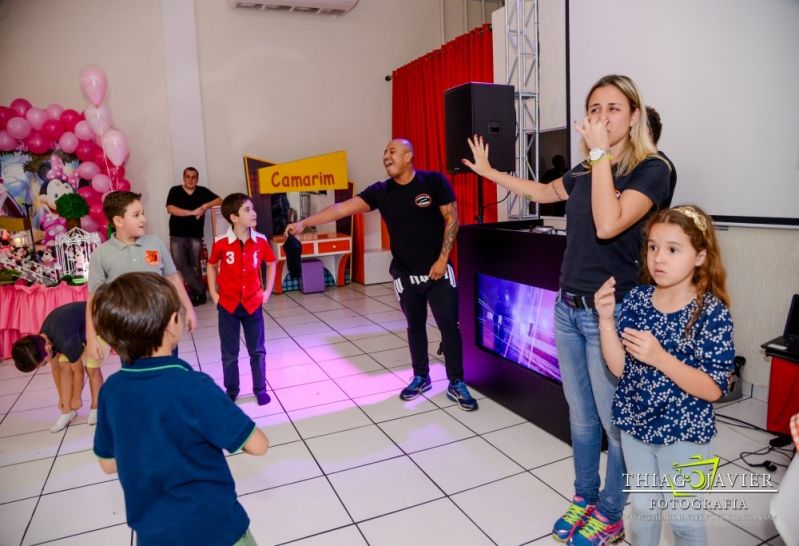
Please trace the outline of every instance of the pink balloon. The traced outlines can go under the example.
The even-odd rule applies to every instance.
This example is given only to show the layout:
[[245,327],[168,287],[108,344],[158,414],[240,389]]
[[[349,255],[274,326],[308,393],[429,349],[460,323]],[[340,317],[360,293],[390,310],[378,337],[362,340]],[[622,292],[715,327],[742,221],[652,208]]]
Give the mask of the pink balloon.
[[44,137],[44,135],[39,131],[33,130],[24,141],[29,151],[33,154],[42,154],[46,152],[50,149],[50,141]]
[[5,106],[0,106],[0,130],[6,129],[7,121],[16,116],[16,113],[12,109]]
[[63,125],[60,120],[56,119],[49,119],[43,123],[42,132],[50,141],[58,141],[64,133],[64,129]]
[[78,172],[81,178],[88,180],[92,180],[96,175],[100,174],[100,169],[94,162],[88,161],[80,164],[78,168]]
[[71,132],[64,132],[59,139],[58,142],[60,149],[64,152],[70,154],[74,153],[78,147],[79,141],[75,134]]
[[124,164],[129,155],[129,148],[127,140],[123,132],[118,129],[109,129],[103,136],[103,147],[105,154],[112,163],[118,167]]
[[96,135],[103,135],[113,124],[110,110],[106,103],[97,106],[89,105],[84,111],[85,120]]
[[104,100],[107,90],[107,81],[105,73],[101,67],[90,65],[83,68],[80,73],[80,87],[88,101],[95,106],[99,106]]
[[99,201],[94,201],[89,206],[89,215],[95,222],[100,223],[106,220],[103,210],[103,204]]
[[99,224],[89,215],[85,215],[80,219],[81,228],[88,232],[94,232],[98,230]]
[[8,132],[4,130],[0,130],[0,151],[5,152],[12,151],[16,148],[17,144],[17,139],[11,136]]
[[41,130],[44,123],[48,118],[48,114],[43,110],[39,108],[32,107],[26,112],[25,117],[30,124],[33,129],[38,131]]
[[76,193],[82,196],[90,206],[93,202],[102,203],[101,198],[101,194],[97,192],[89,185],[79,187]]
[[87,121],[83,120],[84,121],[80,121],[75,125],[74,132],[79,139],[88,141],[93,140],[95,135]]
[[75,126],[81,119],[81,115],[76,111],[72,109],[67,109],[62,112],[60,119],[64,126],[66,131],[73,132]]
[[18,116],[24,117],[29,109],[32,107],[31,103],[25,99],[21,98],[17,98],[10,103],[10,108],[15,111]]
[[64,109],[61,105],[56,103],[52,103],[45,108],[48,114],[49,119],[54,120],[59,120],[64,110]]
[[130,191],[131,189],[131,185],[130,183],[127,179],[121,178],[116,181],[115,188],[116,191]]
[[31,131],[31,127],[28,121],[22,117],[18,116],[8,120],[6,127],[7,132],[13,137],[20,140],[27,138]]
[[101,174],[97,174],[91,181],[92,188],[96,191],[100,193],[104,193],[108,192],[111,188],[111,179],[107,175]]
[[115,167],[117,166],[111,166],[107,174],[113,179],[120,179],[124,178],[126,171],[124,166]]
[[75,151],[75,153],[80,161],[91,161],[95,154],[98,148],[92,141],[80,140],[78,145]]

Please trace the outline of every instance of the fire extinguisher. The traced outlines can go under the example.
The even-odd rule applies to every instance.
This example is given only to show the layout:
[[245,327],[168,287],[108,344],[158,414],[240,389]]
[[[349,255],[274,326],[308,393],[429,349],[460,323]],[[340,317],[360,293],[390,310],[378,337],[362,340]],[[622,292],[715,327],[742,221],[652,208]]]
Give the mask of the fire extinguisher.
[[204,241],[201,243],[200,260],[199,265],[200,269],[199,273],[203,283],[207,286],[207,274],[206,274],[208,259],[208,253],[207,248]]

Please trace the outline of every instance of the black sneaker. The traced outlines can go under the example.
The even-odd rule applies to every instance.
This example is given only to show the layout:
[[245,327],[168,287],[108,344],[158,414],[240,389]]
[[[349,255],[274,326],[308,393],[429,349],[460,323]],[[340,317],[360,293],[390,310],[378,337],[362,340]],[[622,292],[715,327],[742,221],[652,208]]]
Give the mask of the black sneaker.
[[233,393],[226,393],[230,400],[235,403],[238,395]]
[[255,393],[256,398],[258,406],[262,406],[268,404],[271,402],[271,397],[265,392],[261,392],[263,393]]
[[465,383],[461,380],[454,380],[456,381],[451,381],[447,390],[447,398],[458,403],[461,409],[465,411],[472,411],[478,409],[478,403],[471,395]]
[[400,396],[401,400],[409,401],[415,399],[423,393],[431,389],[431,381],[429,376],[414,376],[408,386],[401,391]]

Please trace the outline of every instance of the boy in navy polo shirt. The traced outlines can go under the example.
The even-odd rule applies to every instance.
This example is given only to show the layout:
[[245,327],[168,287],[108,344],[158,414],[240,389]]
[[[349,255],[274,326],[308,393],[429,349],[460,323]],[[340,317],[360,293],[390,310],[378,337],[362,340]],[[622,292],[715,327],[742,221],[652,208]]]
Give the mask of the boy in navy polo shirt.
[[[238,362],[240,329],[243,328],[246,346],[249,354],[254,394],[259,405],[268,404],[271,400],[266,391],[265,370],[264,319],[261,305],[266,304],[272,292],[275,279],[276,261],[266,237],[252,229],[256,226],[257,214],[249,197],[241,193],[232,193],[222,201],[221,213],[231,226],[227,233],[215,239],[207,267],[207,276],[210,295],[219,312],[218,328],[220,337],[225,390],[231,400],[235,401],[240,391]],[[262,288],[260,274],[261,262],[266,264],[266,289]]]
[[249,518],[237,500],[234,482],[222,450],[233,452],[240,450],[253,455],[262,455],[268,450],[268,440],[255,423],[224,395],[210,377],[171,355],[181,337],[184,325],[180,300],[172,284],[155,273],[138,272],[125,274],[98,289],[93,300],[91,313],[99,333],[119,354],[124,364],[121,370],[109,378],[100,391],[100,408],[93,448],[104,471],[109,474],[117,472],[124,493],[128,525],[137,532],[139,546],[161,544],[223,546],[256,544],[248,530]]

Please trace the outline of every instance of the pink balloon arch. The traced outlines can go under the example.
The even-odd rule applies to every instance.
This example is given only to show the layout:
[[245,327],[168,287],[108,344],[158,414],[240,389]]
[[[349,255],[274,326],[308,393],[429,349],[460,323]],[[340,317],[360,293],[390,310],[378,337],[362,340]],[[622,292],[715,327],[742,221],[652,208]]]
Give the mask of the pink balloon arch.
[[45,243],[50,244],[58,234],[66,231],[66,221],[55,212],[55,200],[65,193],[76,193],[82,196],[89,206],[89,213],[80,219],[81,227],[88,232],[97,232],[105,239],[108,227],[102,211],[102,202],[107,193],[118,190],[130,190],[131,184],[125,177],[125,165],[130,152],[126,136],[120,129],[115,128],[110,108],[105,100],[108,90],[106,74],[100,67],[90,65],[81,69],[79,81],[82,93],[88,104],[82,113],[55,103],[38,108],[23,98],[17,98],[7,106],[0,106],[0,198],[6,191],[22,211],[29,202],[34,209],[31,213],[34,227],[45,233]]

